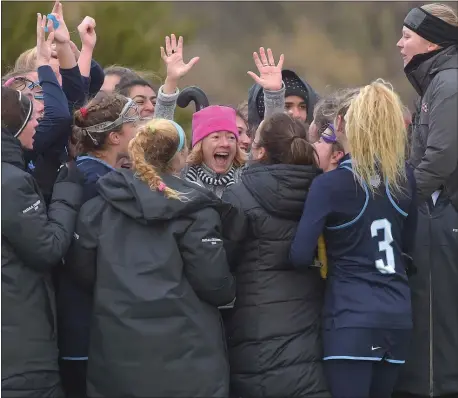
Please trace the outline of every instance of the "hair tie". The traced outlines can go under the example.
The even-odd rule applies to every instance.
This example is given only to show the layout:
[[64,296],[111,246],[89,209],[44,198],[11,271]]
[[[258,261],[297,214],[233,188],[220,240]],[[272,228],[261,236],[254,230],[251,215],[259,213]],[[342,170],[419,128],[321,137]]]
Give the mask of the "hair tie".
[[161,182],[158,186],[158,191],[163,192],[165,190],[166,186],[164,182]]
[[88,114],[88,109],[84,107],[81,107],[80,110],[80,112],[83,118],[86,119]]

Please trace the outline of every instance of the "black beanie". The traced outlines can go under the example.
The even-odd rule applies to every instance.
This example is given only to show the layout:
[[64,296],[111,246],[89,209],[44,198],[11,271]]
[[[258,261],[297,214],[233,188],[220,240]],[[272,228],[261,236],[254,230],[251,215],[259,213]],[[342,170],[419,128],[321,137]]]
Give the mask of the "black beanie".
[[285,85],[285,97],[292,96],[297,96],[303,99],[306,104],[308,104],[308,92],[305,86],[301,80],[297,76],[293,75],[286,75],[282,78]]
[[[282,79],[285,86],[285,97],[292,96],[297,96],[303,99],[306,104],[308,109],[309,98],[309,94],[304,84],[297,75],[291,73],[287,74],[285,73]],[[256,102],[256,106],[261,119],[265,118],[264,117],[265,108],[263,91],[261,90],[257,97]]]

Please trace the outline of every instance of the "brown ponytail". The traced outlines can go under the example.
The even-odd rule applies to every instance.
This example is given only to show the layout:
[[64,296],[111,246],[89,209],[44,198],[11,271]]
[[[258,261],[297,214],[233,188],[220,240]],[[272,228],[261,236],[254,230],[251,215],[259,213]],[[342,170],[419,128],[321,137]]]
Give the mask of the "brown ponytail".
[[[128,99],[120,94],[111,94],[101,91],[85,106],[74,112],[74,125],[72,133],[71,142],[77,149],[77,154],[87,153],[104,148],[107,138],[111,132],[92,132],[89,134],[85,129],[104,122],[114,122],[119,116]],[[122,129],[122,125],[112,130],[113,131],[118,131]]]
[[256,145],[265,149],[266,153],[265,157],[260,160],[262,163],[269,164],[313,165],[317,166],[315,156],[315,149],[307,140],[308,125],[284,113],[278,113],[265,120],[260,128],[260,138]]

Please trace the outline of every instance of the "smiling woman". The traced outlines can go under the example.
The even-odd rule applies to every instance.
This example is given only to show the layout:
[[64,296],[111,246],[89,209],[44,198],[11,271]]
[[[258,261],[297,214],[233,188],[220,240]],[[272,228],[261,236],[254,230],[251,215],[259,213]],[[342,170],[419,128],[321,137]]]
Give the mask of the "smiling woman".
[[241,168],[245,162],[245,155],[238,144],[239,136],[236,120],[236,114],[235,110],[229,107],[219,106],[210,106],[194,114],[192,123],[193,127],[192,150],[189,156],[188,161],[189,167],[184,170],[185,178],[190,181],[196,182],[214,192],[217,196],[221,197],[226,187],[238,182],[241,172]]
[[123,83],[122,79],[116,89],[119,93],[134,100],[137,105],[139,109],[140,115],[143,118],[149,118],[153,117],[154,112],[156,104],[157,95],[153,88],[151,83],[143,79],[137,79],[133,80],[128,80]]

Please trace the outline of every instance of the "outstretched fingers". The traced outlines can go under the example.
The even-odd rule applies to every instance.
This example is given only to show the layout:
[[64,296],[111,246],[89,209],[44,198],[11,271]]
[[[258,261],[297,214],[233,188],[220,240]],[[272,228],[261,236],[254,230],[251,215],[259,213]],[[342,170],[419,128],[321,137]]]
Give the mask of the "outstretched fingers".
[[277,69],[278,67],[281,71],[282,70],[284,61],[284,54],[281,54],[279,60],[278,64],[277,65]]
[[261,85],[261,81],[259,77],[254,73],[252,71],[248,71],[247,73],[255,82],[257,84]]
[[171,54],[172,47],[171,46],[171,41],[169,36],[166,36],[165,41],[165,48],[166,54],[167,56]]
[[258,70],[259,71],[261,71],[261,69],[263,66],[263,65],[257,52],[254,52],[253,55],[253,59]]
[[267,50],[267,55],[268,63],[270,66],[274,66],[275,64],[275,63],[272,51],[269,47]]
[[199,61],[200,57],[195,57],[193,58],[187,63],[188,69],[189,70]]
[[263,66],[268,66],[269,64],[264,47],[262,47],[259,49],[260,57],[261,61]]

